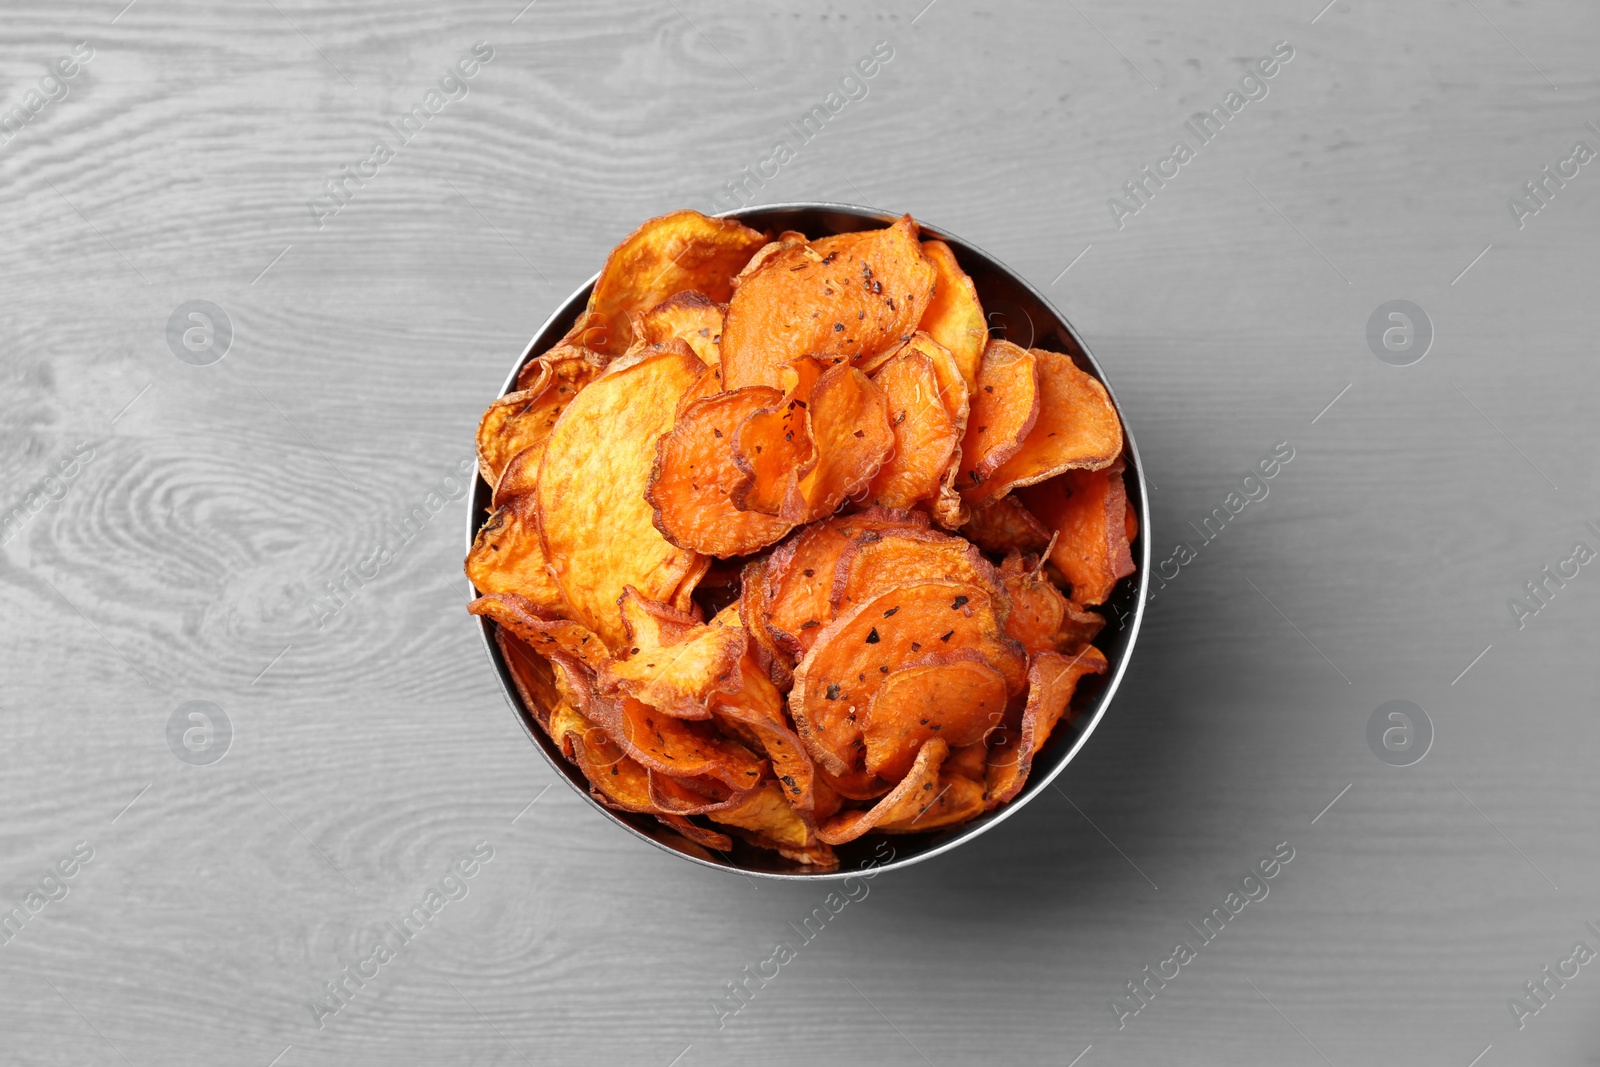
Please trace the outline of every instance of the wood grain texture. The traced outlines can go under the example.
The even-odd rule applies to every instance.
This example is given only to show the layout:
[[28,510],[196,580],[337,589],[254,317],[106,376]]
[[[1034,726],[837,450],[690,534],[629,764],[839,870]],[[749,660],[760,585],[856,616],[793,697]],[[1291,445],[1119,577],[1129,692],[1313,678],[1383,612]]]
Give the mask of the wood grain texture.
[[[269,1064],[767,1063],[1426,1064],[1595,1063],[1600,977],[1587,968],[1519,1032],[1506,1003],[1600,921],[1594,704],[1600,580],[1585,568],[1519,631],[1506,602],[1600,523],[1595,223],[1600,222],[1600,174],[1586,167],[1519,231],[1505,201],[1581,138],[1600,148],[1600,11],[1578,0],[1299,4],[1151,2],[712,5],[705,0],[345,5],[15,0],[0,35],[0,117],[80,40],[95,57],[0,150],[0,513],[9,513],[78,447],[93,453],[0,548],[0,905],[18,901],[80,840],[95,857],[0,950],[0,1064]],[[548,771],[508,710],[464,609],[462,498],[444,501],[482,409],[537,325],[643,217],[713,200],[881,40],[895,58],[757,194],[762,202],[834,199],[912,211],[1005,260],[1064,308],[1104,365],[1152,477],[1156,559],[1186,539],[1199,556],[1156,594],[1124,690],[1057,790],[954,854],[878,880],[804,945],[794,930],[826,892],[697,869],[616,832]],[[1281,40],[1296,50],[1259,99],[1118,230],[1106,202]],[[495,849],[468,889],[319,1030],[308,1004],[480,840]],[[1270,889],[1120,1030],[1110,1005],[1283,840],[1297,853]],[[308,206],[481,40],[495,56],[322,226]],[[1395,297],[1421,304],[1437,331],[1426,360],[1395,369],[1366,349],[1368,314]],[[1422,763],[1390,768],[1367,750],[1367,716],[1395,697],[1423,705],[1437,733]],[[224,307],[235,337],[220,363],[191,367],[167,349],[168,316],[195,298]],[[189,767],[167,748],[167,718],[193,698],[223,707],[235,737],[220,763]],[[1280,440],[1296,458],[1213,543],[1191,531]],[[313,601],[419,507],[415,535],[335,613]],[[799,953],[722,1028],[710,1004],[783,939]]]

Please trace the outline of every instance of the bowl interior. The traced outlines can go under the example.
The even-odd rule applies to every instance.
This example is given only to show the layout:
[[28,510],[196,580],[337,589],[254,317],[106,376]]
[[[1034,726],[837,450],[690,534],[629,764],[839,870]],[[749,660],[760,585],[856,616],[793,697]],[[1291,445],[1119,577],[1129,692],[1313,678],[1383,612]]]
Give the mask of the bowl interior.
[[[774,853],[737,843],[731,854],[712,853],[666,830],[650,816],[613,811],[594,799],[582,774],[565,759],[522,702],[494,636],[494,623],[480,617],[480,630],[503,689],[528,734],[553,768],[601,813],[652,843],[706,865],[753,875],[782,878],[838,878],[872,864],[883,870],[908,865],[948,850],[990,828],[1024,806],[1070,762],[1106,710],[1126,668],[1140,626],[1148,581],[1150,520],[1142,468],[1132,434],[1124,418],[1127,496],[1139,520],[1139,533],[1132,547],[1137,573],[1122,581],[1101,611],[1108,623],[1096,641],[1111,666],[1105,676],[1085,676],[1074,698],[1072,709],[1034,760],[1028,783],[1013,801],[960,826],[923,834],[895,835],[885,848],[880,834],[836,848],[841,867],[832,874],[816,874],[788,863]],[[1068,322],[1038,292],[976,246],[919,221],[923,233],[949,243],[963,269],[972,277],[993,335],[1025,347],[1045,348],[1068,354],[1083,369],[1102,381],[1115,404],[1115,392]],[[791,204],[748,208],[723,214],[772,233],[792,228],[813,238],[891,224],[896,216],[847,204]],[[521,366],[557,343],[587,303],[593,277],[552,314],[512,368],[500,395],[512,390]],[[491,489],[477,478],[466,537],[469,548],[489,507]]]

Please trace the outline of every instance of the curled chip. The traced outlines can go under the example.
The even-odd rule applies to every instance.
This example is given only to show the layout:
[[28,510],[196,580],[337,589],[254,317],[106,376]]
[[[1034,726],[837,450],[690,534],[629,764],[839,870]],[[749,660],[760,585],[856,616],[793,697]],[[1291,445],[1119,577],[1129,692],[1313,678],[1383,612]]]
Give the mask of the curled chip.
[[487,409],[480,423],[477,440],[480,473],[495,489],[496,502],[511,495],[527,492],[535,485],[544,447],[558,418],[572,398],[602,372],[602,363],[592,354],[569,348],[567,354],[552,358],[548,356],[530,362],[523,373],[536,370],[531,387],[506,395]]
[[618,604],[628,639],[617,657],[599,666],[597,674],[603,689],[624,693],[674,717],[686,719],[710,719],[709,702],[715,693],[736,691],[739,685],[739,664],[745,654],[747,642],[743,629],[714,622],[709,626],[664,604],[648,601],[629,586]]
[[1006,620],[1006,629],[1030,654],[1055,649],[1066,622],[1070,605],[1059,589],[1041,575],[1037,559],[1026,561],[1014,551],[1003,561],[1000,571],[1012,609]]
[[890,671],[920,655],[972,649],[1006,678],[1008,693],[1021,693],[1026,683],[1026,655],[1001,627],[993,598],[981,586],[960,582],[932,581],[900,587],[860,601],[854,609],[825,627],[796,669],[789,711],[812,759],[838,776],[858,768],[863,747],[862,728],[870,701]]
[[720,341],[727,306],[715,302],[700,292],[685,289],[640,315],[633,332],[647,343],[658,344],[675,338],[684,341],[708,367],[720,369]]
[[604,645],[594,633],[582,625],[560,617],[539,608],[527,598],[515,593],[491,593],[477,598],[467,606],[470,613],[489,617],[513,633],[534,651],[549,658],[554,653],[564,653],[589,666],[597,666],[608,658]]
[[932,358],[912,349],[896,356],[874,373],[872,380],[884,393],[888,418],[894,437],[892,451],[871,482],[869,495],[873,502],[887,507],[908,508],[919,502],[937,497],[963,435],[942,399],[938,373]]
[[754,594],[762,605],[766,629],[777,649],[788,656],[791,663],[809,650],[817,634],[833,617],[834,576],[840,558],[854,540],[875,538],[897,529],[926,529],[928,520],[923,513],[874,508],[855,515],[834,518],[804,528],[773,552],[764,568],[764,586]]
[[[819,360],[803,356],[781,370],[784,388],[776,403],[750,414],[740,425],[733,438],[732,460],[744,476],[732,492],[733,503],[741,510],[751,510],[775,516],[782,515],[786,507],[792,514],[805,510],[799,484],[817,465],[818,453],[812,431],[810,404],[812,390],[824,371]],[[750,389],[769,389],[762,385]]]
[[967,492],[968,503],[979,503],[998,498],[1014,487],[1034,484],[1071,469],[1097,470],[1109,466],[1122,453],[1123,439],[1120,420],[1102,383],[1078,368],[1067,355],[1033,350],[1039,374],[1039,415],[1017,452],[984,476],[984,481]]
[[852,540],[842,551],[834,571],[832,590],[829,597],[830,618],[843,614],[858,603],[886,591],[924,581],[966,582],[983,588],[1002,615],[1008,610],[1000,575],[975,547],[961,538],[915,527],[875,532]]
[[654,511],[644,496],[655,457],[657,439],[671,428],[678,397],[693,385],[703,366],[684,343],[675,341],[658,349],[644,349],[634,362],[619,361],[575,397],[558,420],[547,445],[537,492],[540,527],[547,559],[575,619],[595,630],[606,642],[619,645],[624,636],[616,605],[625,587],[631,584],[649,599],[672,600],[684,578],[700,563],[697,553],[668,543],[654,526]]
[[869,809],[842,811],[819,826],[818,836],[829,845],[840,845],[855,839],[886,821],[911,826],[932,807],[938,795],[940,768],[949,753],[949,746],[942,738],[933,738],[921,746],[911,769],[900,782]]
[[976,388],[978,367],[988,340],[988,323],[971,278],[960,267],[951,248],[941,240],[923,241],[922,250],[936,269],[936,287],[920,321],[920,328],[951,352],[969,391]]
[[783,231],[776,240],[769,242],[755,253],[735,277],[732,284],[735,291],[747,278],[763,268],[781,251],[787,248],[808,244],[805,235],[796,231]]
[[516,593],[540,611],[554,615],[566,609],[565,597],[549,571],[538,526],[536,503],[530,496],[518,496],[498,506],[479,530],[465,563],[465,573],[475,588],[483,593]]
[[733,733],[742,737],[765,753],[786,799],[799,812],[808,813],[814,809],[816,791],[814,766],[798,737],[788,723],[783,696],[767,678],[752,657],[747,655],[740,665],[740,688],[733,692],[718,692],[712,696],[711,714]]
[[1052,534],[1015,496],[1005,496],[971,509],[968,521],[960,529],[961,534],[986,551],[1002,555],[1013,551],[1036,552],[1047,548]]
[[495,638],[524,706],[548,732],[551,712],[563,699],[556,681],[554,669],[546,658],[534,652],[508,629],[497,628]]
[[910,769],[919,748],[935,736],[956,748],[978,744],[1000,723],[1007,703],[1007,680],[974,650],[959,650],[952,653],[933,653],[889,673],[870,701],[863,732],[866,770],[889,782],[899,782]]
[[739,429],[734,442],[735,462],[745,473],[744,482],[732,493],[735,505],[775,515],[794,526],[830,515],[848,499],[865,490],[895,444],[881,390],[862,373],[842,360],[821,371],[817,360],[805,358],[784,369],[793,386],[778,405],[752,415]]
[[833,236],[776,250],[755,272],[743,278],[730,303],[721,347],[725,383],[729,389],[755,385],[782,386],[778,370],[802,355],[842,355],[854,359],[867,358],[897,343],[915,329],[934,287],[935,269],[918,244],[916,223],[907,215],[888,228]]
[[1101,471],[1073,470],[1041,484],[1019,490],[1023,503],[1058,535],[1048,557],[1072,586],[1072,599],[1079,604],[1091,605],[1104,603],[1120,579],[1135,572],[1127,536],[1127,504],[1121,459]]
[[1013,799],[1025,784],[1032,761],[1068,708],[1080,678],[1088,673],[1102,674],[1108,669],[1108,662],[1100,651],[1092,646],[1085,646],[1074,656],[1042,651],[1034,656],[1029,671],[1029,691],[1019,730],[1007,733],[1005,740],[991,748],[986,779],[986,807],[992,808]]
[[739,224],[684,210],[649,221],[612,251],[585,307],[557,343],[523,364],[513,392],[491,404],[477,428],[478,462],[492,499],[464,565],[479,594],[468,610],[487,619],[523,709],[607,807],[661,823],[656,839],[687,854],[742,865],[750,849],[797,870],[832,871],[841,863],[833,848],[869,833],[918,834],[958,826],[1019,795],[1036,757],[1069,711],[1081,675],[1109,670],[1094,641],[1106,623],[1094,610],[1133,569],[1130,545],[1140,532],[1123,484],[1123,429],[1106,389],[1067,355],[990,340],[977,288],[945,241],[923,240],[910,216],[880,228],[817,238],[787,230],[774,239]]
[[1037,359],[1033,353],[1003,340],[996,339],[989,342],[983,354],[962,448],[961,468],[956,481],[957,488],[970,499],[992,473],[1019,451],[1039,417],[1040,399]]
[[610,253],[594,286],[587,307],[584,337],[599,351],[613,356],[627,351],[635,340],[629,314],[646,312],[684,290],[695,290],[714,302],[726,302],[732,294],[734,276],[764,242],[764,235],[733,220],[711,218],[694,211],[679,211],[647,221]]
[[654,525],[669,542],[684,549],[721,557],[747,554],[780,540],[793,524],[763,512],[738,509],[731,496],[743,482],[745,475],[735,464],[731,444],[739,426],[756,413],[774,406],[782,397],[775,389],[757,386],[702,397],[685,406],[674,427],[659,439],[658,450],[644,497],[654,510]]

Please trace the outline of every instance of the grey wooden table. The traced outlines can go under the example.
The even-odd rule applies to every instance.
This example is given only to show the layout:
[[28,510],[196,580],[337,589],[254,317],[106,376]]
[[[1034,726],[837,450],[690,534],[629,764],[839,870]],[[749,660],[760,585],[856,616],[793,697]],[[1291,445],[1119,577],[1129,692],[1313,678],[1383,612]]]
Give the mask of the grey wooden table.
[[[1581,0],[1077,3],[714,4],[701,0],[310,4],[7,0],[0,18],[0,753],[0,1063],[180,1065],[901,1063],[1498,1065],[1600,1063],[1600,873],[1596,706],[1600,520],[1595,228],[1600,221],[1600,9]],[[639,220],[675,207],[722,208],[745,201],[839,200],[909,211],[985,247],[1047,292],[1080,327],[1117,389],[1153,481],[1155,553],[1163,578],[1119,700],[1060,784],[998,830],[949,856],[872,881],[807,928],[826,887],[755,882],[682,863],[609,827],[547,769],[508,711],[464,609],[462,469],[478,414],[537,324]],[[1242,504],[1247,471],[1276,449],[1292,451],[1263,498]],[[775,943],[795,951],[771,978]],[[430,921],[397,933],[418,904]]]

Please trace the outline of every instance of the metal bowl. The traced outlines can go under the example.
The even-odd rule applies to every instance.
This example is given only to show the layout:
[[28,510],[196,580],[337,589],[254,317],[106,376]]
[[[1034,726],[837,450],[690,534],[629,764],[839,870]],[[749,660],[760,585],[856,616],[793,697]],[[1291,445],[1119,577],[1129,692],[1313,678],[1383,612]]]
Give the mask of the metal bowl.
[[[838,879],[870,866],[880,871],[905,867],[949,851],[991,829],[1020,810],[1055,779],[1080,750],[1105,713],[1128,666],[1143,617],[1150,563],[1150,516],[1142,466],[1131,430],[1124,418],[1127,496],[1139,519],[1139,532],[1133,546],[1137,572],[1121,582],[1103,609],[1109,622],[1097,641],[1111,667],[1104,676],[1085,676],[1074,698],[1070,718],[1064,718],[1044,750],[1035,757],[1026,787],[1010,802],[961,826],[919,834],[892,836],[890,859],[883,859],[883,835],[874,834],[836,849],[841,865],[835,872],[815,873],[791,864],[770,852],[737,843],[732,854],[711,853],[665,829],[649,816],[618,812],[595,801],[581,772],[567,761],[524,706],[494,637],[493,622],[479,618],[481,636],[502,688],[529,737],[555,771],[604,818],[653,845],[705,866],[752,876],[782,879]],[[919,220],[923,234],[945,240],[973,281],[990,321],[991,334],[1024,346],[1068,353],[1080,367],[1102,381],[1115,404],[1115,391],[1069,322],[1035,289],[975,245]],[[888,225],[897,217],[877,210],[835,203],[797,203],[755,207],[722,213],[756,228],[770,231],[797,230],[813,238]],[[513,391],[518,373],[526,362],[550,348],[564,334],[585,305],[598,273],[571,295],[545,322],[510,370],[500,395]],[[469,549],[490,504],[491,488],[477,478],[466,538]]]

